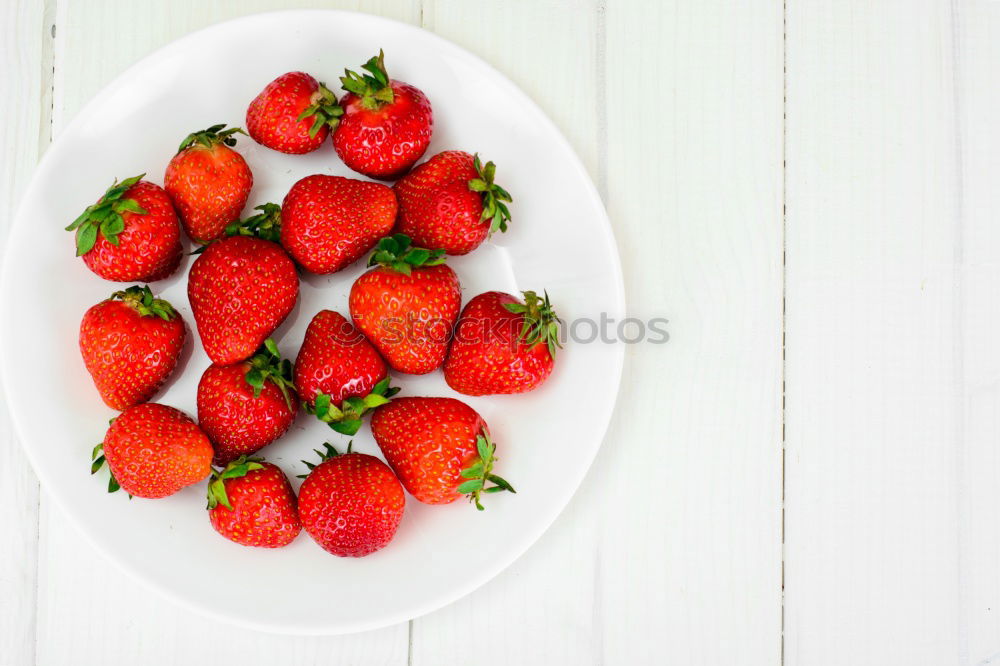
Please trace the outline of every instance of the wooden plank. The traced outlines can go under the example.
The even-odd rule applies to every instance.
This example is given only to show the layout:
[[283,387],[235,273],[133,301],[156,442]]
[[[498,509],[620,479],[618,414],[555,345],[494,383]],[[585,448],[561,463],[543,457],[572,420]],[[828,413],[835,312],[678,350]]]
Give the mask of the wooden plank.
[[[600,612],[592,607],[596,549],[595,525],[581,510],[580,502],[576,500],[538,544],[500,576],[469,596],[441,610],[413,621],[412,665],[433,666],[447,662],[456,645],[468,645],[470,636],[489,634],[483,649],[477,651],[476,664],[591,663],[597,658],[595,621]],[[544,3],[495,0],[472,3],[455,0],[435,0],[424,4],[424,26],[485,59],[519,85],[555,120],[594,174],[601,141],[598,129],[597,88],[599,23],[596,2],[563,1]],[[500,171],[518,168],[514,164],[499,164]],[[577,550],[575,557],[565,557],[568,546]],[[482,557],[489,558],[489,545],[484,546]]]
[[[549,3],[542,15],[528,14],[520,4],[438,2],[431,17],[433,29],[484,56],[531,93],[568,133],[605,194],[625,264],[629,306],[634,316],[670,318],[674,337],[667,345],[640,344],[630,347],[617,416],[593,471],[563,516],[537,546],[499,578],[471,597],[415,623],[414,664],[429,664],[467,636],[490,632],[490,647],[476,660],[482,663],[776,663],[780,652],[781,128],[781,7],[779,3],[598,3],[586,14],[582,3]],[[477,22],[494,27],[492,33],[469,33],[468,26]]]
[[772,0],[651,1],[607,4],[607,203],[624,263],[627,297],[632,317],[668,317],[671,339],[667,345],[631,345],[616,418],[595,473],[601,481],[599,596],[607,614],[602,641],[605,663],[774,664],[780,660],[781,633],[782,129],[782,3]]
[[[973,172],[996,160],[995,91],[971,91],[962,80],[983,84],[997,72],[996,50],[982,31],[978,43],[959,43],[952,10],[972,7],[981,31],[998,28],[996,3],[826,1],[788,4],[787,154],[786,655],[788,664],[972,664],[996,649],[997,560],[996,421],[996,347],[972,327],[995,322],[996,252],[995,212],[972,206],[995,201],[993,177]],[[994,58],[969,67],[966,78],[956,78],[956,53]],[[956,102],[968,92],[967,108],[957,116]],[[985,260],[973,269],[969,257]]]
[[[0,249],[4,245],[16,205],[27,184],[40,152],[48,142],[48,90],[51,86],[52,38],[49,29],[51,22],[43,3],[26,0],[3,3],[0,7],[0,65],[3,73],[0,77],[0,145],[5,158],[0,165]],[[3,537],[0,541],[0,639],[0,660],[13,664],[34,664],[37,584],[38,510],[39,494],[38,483],[21,450],[5,407],[0,406],[0,506],[4,506]],[[7,405],[4,393],[0,387],[0,405]]]
[[951,29],[955,74],[953,89],[957,132],[958,184],[955,287],[959,301],[955,304],[959,395],[956,400],[961,444],[958,452],[959,548],[959,653],[967,664],[1000,664],[1000,485],[996,482],[1000,471],[1000,387],[995,379],[1000,375],[1000,357],[992,338],[1000,323],[997,295],[1000,290],[1000,234],[996,222],[996,211],[1000,209],[1000,195],[994,178],[1000,164],[1000,135],[996,120],[1000,115],[1000,3],[981,0],[954,3]]
[[[38,618],[38,664],[94,663],[141,663],[145,665],[185,663],[340,663],[399,666],[407,662],[409,630],[406,623],[368,633],[336,637],[290,637],[261,634],[212,621],[169,602],[134,581],[96,553],[58,510],[43,499]],[[280,9],[285,3],[269,0],[229,0],[207,3],[190,0],[175,0],[165,3],[102,2],[95,0],[58,3],[56,58],[56,81],[53,125],[57,133],[87,100],[125,68],[154,49],[178,37],[221,20],[269,9]],[[419,0],[398,2],[317,0],[295,4],[300,7],[359,9],[410,22],[420,21]],[[308,582],[289,577],[289,586],[307,593]],[[93,39],[98,34],[114,38]]]

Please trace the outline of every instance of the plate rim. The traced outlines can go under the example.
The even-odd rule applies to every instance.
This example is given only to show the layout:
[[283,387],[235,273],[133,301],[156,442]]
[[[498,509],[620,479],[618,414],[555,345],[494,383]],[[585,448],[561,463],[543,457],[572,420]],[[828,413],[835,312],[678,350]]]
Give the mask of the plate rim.
[[[600,438],[573,489],[561,501],[552,504],[551,519],[532,528],[525,539],[489,569],[483,568],[465,584],[448,588],[448,592],[428,597],[419,603],[387,613],[376,620],[342,623],[322,629],[314,625],[298,629],[294,626],[263,623],[240,616],[233,616],[196,603],[128,563],[79,524],[70,498],[58,491],[36,456],[37,447],[28,446],[29,429],[8,398],[6,407],[14,433],[45,494],[54,501],[73,526],[95,550],[134,580],[180,607],[227,624],[278,635],[329,636],[356,633],[387,627],[419,618],[460,600],[498,576],[533,547],[563,513],[586,479],[607,435],[621,390],[625,351],[620,343],[614,346],[613,394],[607,414],[599,428]],[[27,201],[34,199],[62,137],[75,131],[104,97],[120,86],[129,75],[187,42],[222,28],[236,28],[240,24],[276,17],[304,21],[311,15],[357,17],[390,24],[399,29],[422,34],[437,46],[488,70],[523,103],[533,108],[546,125],[543,129],[564,147],[570,158],[568,163],[582,178],[587,195],[600,214],[605,245],[611,249],[611,267],[614,279],[615,316],[626,316],[627,306],[620,252],[608,212],[594,182],[578,154],[560,129],[539,104],[506,75],[480,56],[422,26],[365,12],[335,9],[289,9],[258,12],[216,22],[185,34],[158,47],[127,67],[99,89],[73,116],[50,143],[36,165],[19,201],[5,242],[0,273],[0,311],[7,311],[7,293],[14,285],[11,264],[15,237],[25,225]],[[12,324],[0,324],[0,361],[10,357],[9,332]],[[0,380],[7,395],[13,395],[13,386],[6,362],[0,362]]]

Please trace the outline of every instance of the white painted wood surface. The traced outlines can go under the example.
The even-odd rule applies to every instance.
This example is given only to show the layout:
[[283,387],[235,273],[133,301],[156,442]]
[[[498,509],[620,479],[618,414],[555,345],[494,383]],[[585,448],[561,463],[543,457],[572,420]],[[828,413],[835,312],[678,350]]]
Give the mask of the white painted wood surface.
[[0,240],[37,159],[82,104],[132,62],[186,32],[243,14],[289,6],[353,8],[421,25],[481,55],[525,89],[555,120],[581,155],[606,201],[622,256],[631,315],[669,318],[669,344],[629,346],[618,412],[596,464],[564,515],[522,559],[474,595],[410,623],[354,636],[307,638],[260,634],[208,621],[159,598],[104,561],[40,491],[0,408],[0,665],[113,664],[482,664],[1000,664],[1000,354],[994,341],[1000,280],[999,192],[993,183],[1000,164],[1000,3],[993,0],[487,0],[320,1],[242,0],[131,2],[120,0],[7,0],[0,4],[2,24]]
[[998,97],[1000,3],[982,0],[887,2],[834,0],[787,3],[787,98],[785,655],[792,664],[984,664],[1000,662],[1000,422],[1000,356],[994,343],[1000,275],[1000,235],[997,230]]

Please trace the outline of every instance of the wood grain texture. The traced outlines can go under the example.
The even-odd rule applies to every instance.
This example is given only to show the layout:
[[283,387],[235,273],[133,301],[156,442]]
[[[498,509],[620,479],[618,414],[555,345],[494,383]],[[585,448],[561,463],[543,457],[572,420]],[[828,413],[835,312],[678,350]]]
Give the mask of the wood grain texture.
[[997,409],[998,356],[995,347],[998,236],[995,221],[996,112],[997,34],[1000,4],[985,2],[836,2],[788,3],[787,272],[786,656],[788,664],[985,664],[997,658],[1000,587],[998,576]]
[[956,305],[960,394],[956,400],[962,442],[958,452],[959,546],[959,607],[960,654],[967,664],[1000,664],[1000,486],[997,482],[1000,466],[1000,358],[994,338],[1000,322],[1000,229],[996,223],[1000,200],[995,174],[1000,173],[1000,134],[997,130],[1000,100],[1000,3],[982,0],[954,3],[951,17],[952,53],[955,71],[954,90],[958,200],[957,215],[956,281],[959,301]]
[[[591,476],[559,520],[529,552],[483,588],[445,608],[414,621],[412,661],[415,666],[437,666],[449,654],[488,627],[488,648],[478,652],[475,661],[479,666],[507,664],[601,664],[601,609],[595,584],[598,564],[597,502]],[[594,176],[599,171],[598,158],[605,140],[599,126],[598,75],[604,67],[599,46],[602,28],[598,2],[572,0],[546,2],[493,0],[471,3],[460,0],[436,0],[424,4],[425,27],[481,56],[523,88],[556,121]],[[498,164],[498,181],[504,171],[517,165]],[[521,218],[511,224],[534,224],[542,221]],[[481,557],[490,557],[487,543]],[[475,147],[454,146],[475,151]]]
[[[641,344],[630,347],[617,416],[593,470],[564,515],[532,551],[476,594],[414,624],[414,664],[434,664],[447,649],[484,626],[501,638],[481,658],[486,663],[652,663],[665,656],[678,663],[774,663],[780,658],[781,480],[781,5],[776,3],[596,3],[549,3],[544,21],[516,20],[513,35],[499,29],[481,39],[466,30],[473,20],[502,22],[511,5],[437,1],[428,27],[486,57],[534,96],[568,134],[606,197],[625,265],[631,315],[670,318],[673,337],[668,345]],[[523,48],[509,48],[513,39],[523,39]]]
[[[772,0],[683,2],[572,0],[464,3],[453,0],[360,3],[360,9],[418,22],[482,56],[526,90],[559,125],[583,159],[608,204],[626,271],[630,315],[669,318],[670,343],[630,345],[617,415],[594,468],[564,514],[534,548],[491,583],[464,600],[414,622],[367,634],[330,638],[294,638],[256,634],[206,620],[151,593],[105,562],[48,502],[42,503],[37,616],[37,663],[256,663],[451,664],[487,628],[486,647],[477,651],[476,664],[778,663],[781,649],[781,283],[782,5]],[[149,51],[183,34],[220,20],[285,4],[259,1],[141,3],[57,0],[53,127],[57,132],[100,87]],[[355,8],[358,3],[313,2],[311,6]],[[35,594],[33,582],[17,587],[19,595]]]
[[[51,42],[44,5],[28,0],[3,3],[0,7],[0,72],[0,144],[4,157],[0,165],[0,248],[7,235],[16,204],[28,183],[39,153],[48,142],[48,99],[46,91],[51,82]],[[4,407],[0,408],[0,514],[3,518],[3,536],[0,540],[0,663],[34,664],[36,611],[39,487],[14,434],[9,415]],[[0,406],[7,403],[0,387]]]
[[670,320],[670,344],[630,346],[615,422],[600,457],[600,598],[605,614],[603,649],[610,663],[659,663],[667,645],[670,664],[775,664],[781,657],[781,366],[782,248],[781,199],[782,79],[782,5],[771,1],[650,2],[609,4],[607,8],[607,202],[624,264],[630,315],[642,318],[665,316]]

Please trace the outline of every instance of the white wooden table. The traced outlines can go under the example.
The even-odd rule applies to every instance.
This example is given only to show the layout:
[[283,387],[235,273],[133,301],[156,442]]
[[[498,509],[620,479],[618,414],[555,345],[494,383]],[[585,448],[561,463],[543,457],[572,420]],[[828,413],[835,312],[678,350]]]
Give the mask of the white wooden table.
[[296,638],[254,633],[209,621],[156,596],[102,559],[40,490],[0,407],[0,665],[185,664],[635,664],[964,665],[1000,663],[1000,283],[1000,129],[1000,3],[995,0],[387,0],[273,0],[1,0],[0,239],[39,156],[86,100],[140,56],[190,31],[238,15],[291,5],[354,8],[422,25],[486,58],[532,95],[560,126],[585,161],[606,202],[624,264],[630,313],[670,319],[668,345],[630,345],[617,413],[595,466],[567,511],[529,553],[485,588],[443,610],[388,629],[344,637]]

